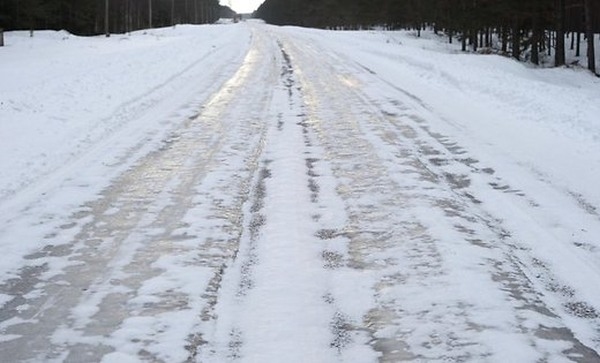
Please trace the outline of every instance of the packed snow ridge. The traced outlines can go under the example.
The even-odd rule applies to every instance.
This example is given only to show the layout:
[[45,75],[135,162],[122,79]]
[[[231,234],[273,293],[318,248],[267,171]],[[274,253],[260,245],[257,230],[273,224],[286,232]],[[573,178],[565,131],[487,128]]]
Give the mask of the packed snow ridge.
[[0,247],[0,360],[10,362],[396,362],[400,361],[447,362],[600,362],[600,84],[600,80],[579,68],[540,69],[501,56],[460,53],[431,32],[420,38],[407,31],[336,32],[247,22],[238,24],[186,25],[113,36],[82,38],[63,32],[7,32],[0,53]]

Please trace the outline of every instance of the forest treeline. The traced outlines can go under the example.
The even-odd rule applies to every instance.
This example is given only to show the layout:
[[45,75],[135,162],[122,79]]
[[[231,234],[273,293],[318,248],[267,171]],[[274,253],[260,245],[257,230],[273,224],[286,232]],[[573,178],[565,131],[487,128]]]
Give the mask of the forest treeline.
[[426,27],[432,27],[436,33],[442,32],[447,35],[450,42],[459,41],[464,51],[470,46],[476,51],[479,47],[494,48],[515,58],[539,64],[541,54],[553,54],[555,66],[565,65],[565,42],[569,41],[579,54],[581,41],[586,38],[588,67],[595,73],[594,33],[598,33],[600,26],[600,1],[596,0],[266,0],[254,14],[269,23],[279,25],[291,25],[335,29],[361,29],[384,26],[388,29],[415,29],[419,32]]
[[222,17],[230,17],[234,14],[229,8],[220,6],[218,0],[0,0],[0,28],[7,30],[26,30],[43,29],[66,30],[77,35],[90,35],[101,34],[107,31],[111,33],[123,33],[140,29],[167,26],[175,24],[188,23],[196,24],[211,23]]

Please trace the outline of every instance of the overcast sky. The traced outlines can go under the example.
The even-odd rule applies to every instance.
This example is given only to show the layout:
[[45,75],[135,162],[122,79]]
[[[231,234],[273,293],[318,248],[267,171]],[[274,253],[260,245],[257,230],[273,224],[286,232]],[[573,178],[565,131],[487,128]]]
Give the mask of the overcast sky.
[[257,9],[264,0],[219,0],[222,5],[228,6],[238,13],[250,13]]

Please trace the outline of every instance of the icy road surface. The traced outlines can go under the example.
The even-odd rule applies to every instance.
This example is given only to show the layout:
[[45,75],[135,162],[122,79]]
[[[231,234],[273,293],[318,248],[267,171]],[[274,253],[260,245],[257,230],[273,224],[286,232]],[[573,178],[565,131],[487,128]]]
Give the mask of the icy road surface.
[[[16,167],[3,179],[0,236],[4,255],[0,285],[0,362],[466,362],[600,362],[600,215],[598,141],[594,129],[576,133],[596,109],[584,104],[578,112],[580,124],[567,126],[553,100],[569,102],[597,96],[598,82],[570,70],[536,72],[504,58],[452,54],[444,50],[401,44],[412,40],[407,34],[334,33],[250,24],[156,30],[156,42],[144,33],[117,40],[94,39],[106,60],[84,75],[97,82],[78,81],[83,75],[39,80],[32,67],[31,85],[3,86],[2,123],[17,119],[29,111],[32,115],[84,115],[89,118],[111,109],[95,126],[78,125],[65,139],[73,140],[71,149],[55,144],[57,163],[48,149],[41,160],[21,147],[22,159],[2,162]],[[114,85],[104,77],[132,77],[141,66],[150,86],[139,95],[133,82]],[[581,80],[577,96],[566,97],[565,84],[542,81],[545,76]],[[516,102],[522,79],[548,97]],[[501,83],[475,83],[494,66],[501,67],[492,77],[516,77]],[[532,108],[545,109],[556,123],[548,126],[543,118],[524,118]],[[125,88],[117,97],[86,98],[86,86],[108,95]],[[5,62],[19,63],[17,46],[3,49]],[[176,30],[190,39],[207,34],[202,42],[176,43]],[[38,108],[25,104],[34,94],[39,96]],[[29,129],[31,139],[52,139]],[[49,40],[49,47],[78,40]],[[40,45],[21,48],[34,53]]]

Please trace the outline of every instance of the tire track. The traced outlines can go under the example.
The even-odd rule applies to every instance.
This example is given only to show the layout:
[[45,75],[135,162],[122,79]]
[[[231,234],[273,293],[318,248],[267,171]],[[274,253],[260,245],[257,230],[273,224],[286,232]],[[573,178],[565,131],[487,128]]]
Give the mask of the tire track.
[[[558,355],[576,361],[598,360],[597,352],[580,341],[558,316],[553,302],[541,297],[546,294],[524,266],[530,265],[522,250],[502,223],[480,207],[479,197],[471,187],[473,174],[491,179],[488,185],[491,190],[521,199],[528,205],[536,204],[525,193],[504,183],[492,168],[483,166],[456,142],[431,130],[427,124],[427,114],[415,100],[394,101],[393,107],[372,101],[361,92],[361,80],[356,78],[354,66],[338,56],[327,57],[328,53],[314,45],[291,42],[290,52],[302,67],[301,83],[311,125],[339,182],[337,192],[344,200],[349,219],[344,228],[324,228],[318,234],[323,238],[348,238],[349,267],[357,270],[369,271],[374,280],[366,280],[375,299],[357,328],[370,332],[372,348],[381,353],[380,361],[394,361],[414,359],[437,360],[479,360],[505,354],[496,346],[498,341],[509,340],[519,346],[518,350],[539,358]],[[505,326],[496,326],[476,311],[501,311]],[[470,294],[469,280],[495,299],[491,300]],[[587,306],[578,303],[574,308],[585,315],[591,311]],[[330,254],[330,260],[339,265],[339,257]],[[497,335],[493,342],[486,340],[486,335]],[[321,66],[317,69],[310,66],[318,60]]]
[[[248,195],[247,185],[254,172],[264,141],[265,126],[262,115],[270,100],[270,92],[255,93],[252,99],[241,97],[259,79],[269,79],[260,67],[267,61],[256,48],[261,44],[258,39],[250,50],[242,67],[198,112],[198,116],[189,120],[166,140],[161,148],[149,154],[121,176],[94,201],[89,202],[65,226],[65,230],[81,225],[68,242],[49,247],[42,252],[29,256],[36,269],[24,268],[18,277],[1,287],[3,293],[15,296],[14,302],[2,308],[2,331],[16,338],[0,343],[1,356],[12,361],[81,360],[99,361],[104,357],[136,357],[156,361],[193,361],[205,342],[202,324],[211,314],[223,270],[235,256],[238,250],[240,209]],[[44,274],[55,256],[69,263],[49,276]],[[67,237],[65,232],[59,231],[50,240],[60,241]]]

